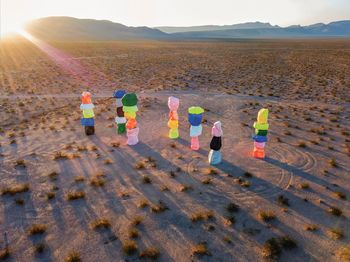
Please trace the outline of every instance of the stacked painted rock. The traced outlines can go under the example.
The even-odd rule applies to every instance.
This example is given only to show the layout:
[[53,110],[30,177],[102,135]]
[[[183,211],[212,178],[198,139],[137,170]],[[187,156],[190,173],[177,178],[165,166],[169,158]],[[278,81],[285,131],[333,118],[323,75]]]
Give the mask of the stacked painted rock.
[[126,119],[124,115],[122,99],[123,97],[126,93],[124,90],[118,90],[114,92],[113,97],[116,98],[117,117],[116,116],[115,121],[117,125],[117,133],[120,134],[124,134],[126,131]]
[[202,118],[204,110],[203,108],[197,106],[193,106],[188,109],[188,120],[191,125],[190,129],[191,143],[191,149],[194,150],[198,150],[199,148],[199,141],[198,137],[202,134],[202,127],[201,122],[202,124]]
[[94,112],[93,110],[94,106],[91,101],[91,93],[89,92],[83,92],[82,95],[82,104],[80,105],[80,109],[81,109],[83,113],[83,117],[81,120],[81,124],[85,127],[85,131],[86,135],[93,135],[95,131],[94,126]]
[[217,122],[215,122],[212,128],[212,137],[213,135],[210,145],[210,149],[211,149],[208,156],[208,160],[211,165],[216,165],[220,163],[222,159],[220,150],[222,146],[222,142],[221,138],[223,134],[223,133],[220,120],[219,122],[218,120]]
[[257,120],[254,124],[253,126],[255,130],[255,135],[253,136],[254,144],[253,156],[257,158],[264,158],[265,156],[265,147],[267,140],[267,136],[269,127],[268,120],[268,109],[264,108],[260,109],[258,113]]
[[138,112],[137,104],[138,100],[136,94],[132,93],[128,94],[125,94],[122,98],[123,109],[124,115],[127,121],[126,123],[127,135],[127,144],[130,145],[136,145],[138,142],[139,127],[137,126],[136,115],[137,110]]
[[179,137],[178,124],[178,115],[177,111],[179,106],[179,99],[171,96],[171,97],[168,98],[168,106],[170,110],[169,115],[168,127],[170,128],[169,133],[169,138],[174,139],[178,138]]

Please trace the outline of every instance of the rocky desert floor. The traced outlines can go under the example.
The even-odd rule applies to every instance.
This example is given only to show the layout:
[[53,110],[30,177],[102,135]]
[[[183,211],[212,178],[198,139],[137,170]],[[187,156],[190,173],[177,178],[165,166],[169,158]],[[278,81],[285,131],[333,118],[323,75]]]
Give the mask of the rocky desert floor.
[[[13,39],[0,42],[0,261],[146,261],[154,259],[162,261],[350,261],[350,40],[249,40],[198,42],[124,42],[86,43],[45,43],[31,39]],[[116,108],[112,93],[116,88],[138,93],[140,110],[137,116],[140,128],[140,142],[135,146],[126,146],[126,136],[117,134],[115,124]],[[252,159],[252,125],[261,106],[269,109],[270,130],[265,159]],[[200,151],[191,151],[187,108],[197,104],[205,109]],[[80,122],[80,94],[86,90],[91,91],[96,115],[96,134],[86,137]],[[212,124],[219,119],[223,125],[223,163],[211,167],[207,162]],[[171,95],[180,98],[180,138],[176,140],[167,139],[167,98]]]

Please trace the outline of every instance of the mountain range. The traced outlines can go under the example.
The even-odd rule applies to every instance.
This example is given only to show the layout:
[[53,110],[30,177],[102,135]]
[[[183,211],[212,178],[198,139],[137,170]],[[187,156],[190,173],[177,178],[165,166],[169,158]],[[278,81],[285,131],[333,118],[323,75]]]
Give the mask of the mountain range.
[[243,38],[311,38],[350,37],[350,20],[333,22],[328,24],[320,23],[307,26],[301,26],[299,25],[286,27],[274,26],[269,23],[253,22],[221,26],[213,25],[186,27],[159,27],[155,28],[145,27],[131,27],[105,20],[80,19],[69,17],[48,17],[35,20],[26,25],[25,30],[32,35],[42,39],[61,41],[102,41],[125,40],[151,39],[158,40],[204,39],[216,38],[220,39]]

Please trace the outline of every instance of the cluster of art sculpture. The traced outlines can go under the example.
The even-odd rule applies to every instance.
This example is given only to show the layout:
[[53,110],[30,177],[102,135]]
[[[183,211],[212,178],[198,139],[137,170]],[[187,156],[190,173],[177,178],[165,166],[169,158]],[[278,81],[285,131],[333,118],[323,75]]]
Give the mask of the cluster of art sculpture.
[[168,105],[170,112],[169,111],[169,116],[168,127],[170,128],[169,133],[169,138],[174,139],[178,138],[179,137],[179,133],[178,126],[179,126],[178,119],[178,115],[177,111],[179,107],[179,99],[175,97],[171,96],[168,99]]
[[267,140],[267,136],[269,127],[268,120],[268,109],[264,108],[260,109],[258,113],[257,120],[254,124],[253,126],[255,130],[255,134],[253,137],[254,143],[253,156],[256,158],[264,158],[265,156],[265,147]]
[[92,135],[95,133],[94,124],[94,110],[93,112],[94,105],[92,104],[91,97],[91,93],[89,92],[83,92],[82,95],[82,102],[80,106],[80,110],[81,109],[83,113],[83,119],[82,117],[81,122],[82,126],[84,126],[86,135]]
[[188,120],[191,126],[190,129],[191,145],[191,149],[194,150],[199,150],[200,147],[199,142],[199,137],[202,133],[202,124],[201,126],[203,115],[204,109],[198,106],[193,106],[188,109]]
[[[117,126],[117,133],[122,134],[126,133],[128,145],[136,145],[139,141],[138,137],[139,133],[139,128],[136,118],[138,98],[135,93],[128,93],[124,90],[117,90],[112,94],[116,100],[117,116],[115,119]],[[253,137],[254,143],[253,156],[256,158],[265,158],[265,148],[269,126],[268,121],[268,109],[263,108],[258,111],[257,121],[254,124],[255,133]],[[202,133],[202,125],[204,109],[198,106],[193,106],[188,109],[188,121],[190,124],[191,150],[200,150],[199,137]],[[222,162],[222,156],[220,150],[222,146],[222,138],[223,134],[221,121],[216,121],[211,130],[212,138],[210,144],[210,151],[208,157],[208,162],[212,165],[216,165]],[[80,122],[85,128],[86,135],[92,135],[95,133],[94,124],[94,105],[92,104],[90,92],[82,92],[82,103],[80,107],[83,113],[83,117]],[[178,110],[180,102],[178,98],[171,96],[168,99],[169,115],[168,126],[170,130],[168,135],[170,139],[175,139],[179,137],[179,123]]]
[[210,145],[210,149],[211,149],[208,156],[208,160],[210,164],[215,165],[220,164],[222,159],[220,150],[222,146],[222,142],[221,138],[223,135],[223,133],[220,120],[214,123],[211,133],[213,137],[212,138]]
[[120,134],[124,134],[126,131],[126,119],[124,115],[122,99],[122,97],[127,93],[123,90],[118,90],[114,92],[113,97],[116,98],[116,104],[117,116],[115,119],[116,125],[117,123],[117,133]]
[[125,94],[122,98],[123,109],[124,115],[127,121],[126,124],[127,138],[127,144],[130,145],[136,145],[139,141],[138,139],[139,129],[136,118],[136,114],[138,110],[137,104],[138,100],[136,94],[134,93],[127,93],[129,94]]

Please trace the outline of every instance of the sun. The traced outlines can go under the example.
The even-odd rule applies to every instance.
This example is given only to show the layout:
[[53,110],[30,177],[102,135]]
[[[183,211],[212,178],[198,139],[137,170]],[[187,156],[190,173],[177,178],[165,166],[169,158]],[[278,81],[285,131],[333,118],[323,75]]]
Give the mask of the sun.
[[12,34],[16,34],[20,33],[23,30],[24,24],[25,23],[20,21],[2,20],[0,24],[0,37],[5,37]]

